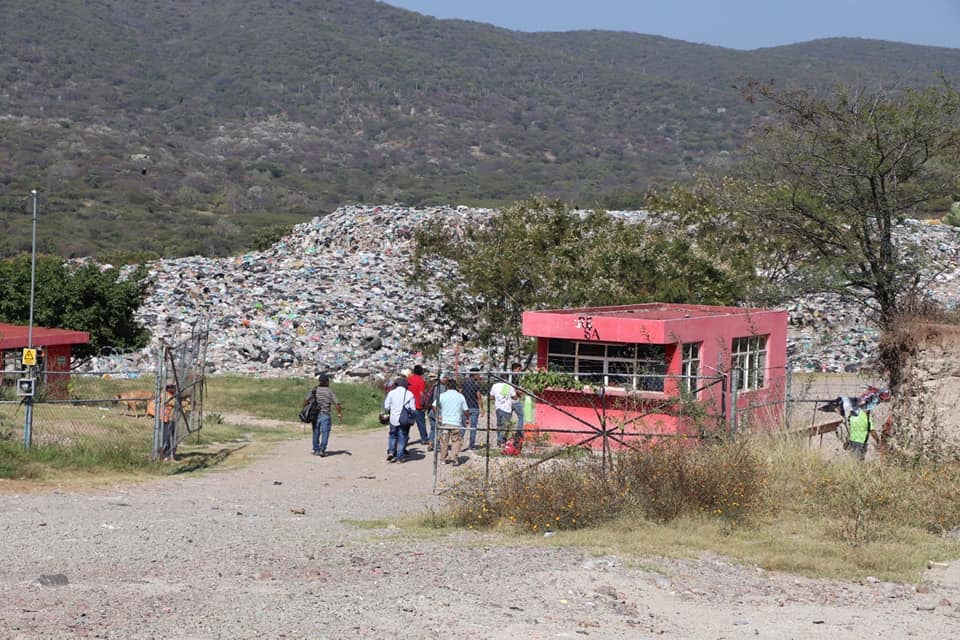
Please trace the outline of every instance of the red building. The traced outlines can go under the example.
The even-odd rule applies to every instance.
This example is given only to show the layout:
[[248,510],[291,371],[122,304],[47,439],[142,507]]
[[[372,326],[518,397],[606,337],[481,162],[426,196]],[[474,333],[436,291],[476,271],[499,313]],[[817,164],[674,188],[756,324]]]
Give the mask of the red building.
[[[729,429],[733,415],[761,406],[770,408],[765,418],[750,410],[749,418],[767,421],[782,411],[785,399],[787,312],[775,310],[697,305],[652,303],[637,305],[524,312],[522,324],[523,335],[537,338],[537,367],[548,371],[568,373],[585,388],[577,390],[547,389],[535,409],[536,428],[556,431],[550,436],[554,441],[598,446],[603,429],[621,443],[655,434],[689,435],[704,428]],[[597,425],[595,434],[591,434],[589,424]]]
[[[37,351],[36,369],[38,381],[38,390],[43,390],[50,397],[57,399],[67,399],[68,393],[69,373],[71,369],[72,346],[76,344],[85,344],[89,342],[89,333],[80,331],[47,328],[34,326],[32,332],[32,345]],[[29,346],[29,327],[0,323],[0,355],[2,359],[4,384],[13,384],[17,378],[23,377],[24,366],[22,362],[23,349]]]

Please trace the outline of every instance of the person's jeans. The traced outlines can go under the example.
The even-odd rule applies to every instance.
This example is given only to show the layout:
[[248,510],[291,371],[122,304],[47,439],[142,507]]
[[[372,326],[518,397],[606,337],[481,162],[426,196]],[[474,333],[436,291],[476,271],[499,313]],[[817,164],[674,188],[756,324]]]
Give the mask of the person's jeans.
[[508,437],[508,433],[511,417],[511,412],[496,409],[497,427],[497,441],[498,445],[503,445]]
[[[421,442],[428,442],[428,434],[426,428],[426,421],[425,412],[422,408],[415,412],[416,422]],[[409,434],[409,427],[408,432]]]
[[399,460],[404,460],[406,448],[408,444],[409,436],[410,426],[403,427],[398,425],[391,424],[389,428],[388,441],[388,455],[394,455]]
[[859,461],[864,461],[867,449],[867,443],[858,443],[850,441],[850,451],[853,456]]
[[396,456],[397,460],[401,462],[406,459],[406,450],[409,439],[409,434],[411,426],[407,425],[408,426],[397,426],[397,447]]
[[435,446],[437,442],[437,414],[436,410],[431,410],[429,413],[430,428],[429,437],[429,444]]
[[327,447],[332,424],[332,417],[328,414],[318,414],[313,426],[312,434],[313,452],[325,452]]
[[163,423],[161,448],[162,458],[167,459],[174,459],[176,448],[175,438],[176,426],[176,421],[168,421]]
[[523,401],[516,401],[512,403],[513,412],[517,417],[517,436],[522,438],[525,422]]
[[387,454],[396,456],[397,448],[400,427],[398,425],[390,424],[388,434],[388,445]]
[[463,428],[460,429],[461,440],[464,440],[465,432],[469,427],[470,432],[468,449],[475,449],[480,408],[469,408],[469,418],[464,417],[463,424]]

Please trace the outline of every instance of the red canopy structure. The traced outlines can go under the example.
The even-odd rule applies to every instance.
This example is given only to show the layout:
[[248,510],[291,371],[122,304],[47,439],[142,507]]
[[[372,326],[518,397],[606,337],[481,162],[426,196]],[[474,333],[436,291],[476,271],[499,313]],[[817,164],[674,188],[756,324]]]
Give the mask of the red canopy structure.
[[37,360],[38,382],[44,387],[49,397],[66,399],[73,345],[90,343],[89,333],[80,331],[41,327],[32,327],[32,340],[28,340],[30,329],[26,326],[0,323],[0,357],[2,361],[5,383],[12,383],[24,368],[21,362],[22,350],[30,346],[38,349]]

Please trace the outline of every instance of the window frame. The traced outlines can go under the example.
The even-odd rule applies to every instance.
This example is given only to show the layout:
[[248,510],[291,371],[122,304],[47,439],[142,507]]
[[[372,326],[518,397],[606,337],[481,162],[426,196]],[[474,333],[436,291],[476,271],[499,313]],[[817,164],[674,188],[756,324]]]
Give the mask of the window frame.
[[731,344],[731,371],[738,368],[741,373],[737,382],[736,391],[754,391],[766,388],[767,378],[766,374],[768,357],[768,351],[767,347],[768,335],[754,335],[734,338]]
[[[663,393],[668,368],[667,357],[667,345],[644,343],[615,343],[573,340],[561,338],[548,338],[547,363],[549,370],[569,373],[575,376],[577,380],[586,384],[640,391]],[[625,357],[625,352],[633,352],[629,357]]]
[[698,381],[700,376],[702,342],[693,342],[689,343],[682,343],[681,348],[681,373],[680,386],[681,393],[699,395]]

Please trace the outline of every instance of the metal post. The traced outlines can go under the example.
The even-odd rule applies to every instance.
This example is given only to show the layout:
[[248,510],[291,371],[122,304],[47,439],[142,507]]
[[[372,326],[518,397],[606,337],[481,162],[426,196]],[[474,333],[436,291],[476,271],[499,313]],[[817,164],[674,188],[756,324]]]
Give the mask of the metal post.
[[784,429],[789,429],[792,419],[793,408],[792,395],[792,368],[788,363],[785,377],[786,379],[784,423]]
[[739,369],[732,369],[730,372],[731,383],[730,381],[730,435],[735,438],[740,436],[739,416],[737,414],[737,398],[740,393],[740,378],[743,374],[743,371]]
[[[31,192],[32,200],[32,239],[31,262],[31,275],[28,330],[28,349],[33,349],[32,337],[33,331],[35,287],[36,243],[37,215],[37,198],[38,192],[34,188]],[[30,450],[32,443],[33,403],[34,395],[27,395],[25,401],[24,448]],[[36,380],[35,364],[28,367],[28,377]],[[36,382],[34,382],[34,394],[36,391]]]
[[490,390],[492,386],[492,380],[491,373],[488,369],[486,376],[485,396],[486,408],[485,448],[484,465],[484,489],[485,493],[488,491],[490,483],[491,439],[491,413],[493,406],[490,394]]
[[162,344],[158,346],[157,355],[157,364],[155,385],[154,408],[155,411],[154,416],[153,449],[151,455],[151,459],[155,462],[161,462],[163,438],[163,417],[165,397],[164,391],[165,385],[166,366],[165,357],[166,357],[164,345]]
[[605,391],[606,387],[605,385],[599,389],[601,401],[600,424],[602,431],[602,453],[601,474],[604,484],[607,481],[608,457],[612,467],[612,454],[607,429],[608,425],[607,418],[607,399]]

